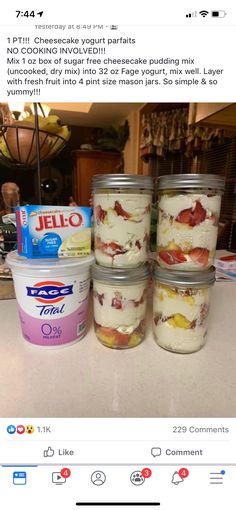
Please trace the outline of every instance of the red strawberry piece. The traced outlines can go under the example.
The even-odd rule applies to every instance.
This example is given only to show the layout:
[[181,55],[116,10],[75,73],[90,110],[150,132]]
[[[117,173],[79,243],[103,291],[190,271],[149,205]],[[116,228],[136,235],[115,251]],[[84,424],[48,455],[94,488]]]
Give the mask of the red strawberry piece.
[[184,262],[186,261],[186,258],[184,254],[181,250],[170,250],[166,251],[163,251],[159,252],[159,256],[166,264],[171,265],[172,265]]
[[106,211],[102,209],[103,208],[99,205],[97,205],[95,210],[96,214],[97,223],[99,224],[104,221],[104,220],[106,216]]
[[204,209],[199,201],[197,201],[192,216],[193,216],[192,221],[192,226],[198,225],[205,220],[206,216],[206,210]]
[[206,210],[204,209],[199,201],[197,201],[195,206],[193,209],[189,208],[182,211],[179,214],[176,218],[176,222],[177,221],[181,223],[187,224],[193,227],[200,224],[201,222],[205,220],[206,216]]
[[114,209],[119,217],[120,216],[121,216],[126,219],[130,219],[132,215],[124,210],[119,202],[120,201],[115,201],[115,204]]
[[150,213],[151,211],[151,206],[149,203],[148,206],[145,207],[145,211],[146,213]]
[[106,249],[111,249],[116,255],[118,254],[122,254],[126,253],[127,249],[126,251],[122,246],[115,242],[111,242],[107,244],[106,245]]
[[202,248],[197,247],[197,248],[192,249],[189,253],[189,255],[192,261],[204,267],[205,266],[207,265],[208,261],[209,254],[209,250]]
[[122,254],[126,253],[127,249],[126,251],[122,246],[115,242],[107,243],[102,242],[100,237],[96,237],[95,240],[95,247],[102,252],[112,256],[112,255],[110,252],[112,251],[114,255]]
[[182,210],[176,218],[176,221],[181,223],[188,224],[189,226],[190,222],[192,213],[192,209],[191,208],[189,209]]
[[122,303],[121,299],[120,299],[116,297],[112,299],[112,304],[111,306],[116,309],[122,309]]
[[130,339],[130,334],[121,333],[117,331],[116,330],[115,337],[115,344],[118,346],[126,346],[128,343]]
[[136,240],[135,245],[136,246],[137,246],[140,251],[141,248],[141,244],[139,240]]
[[115,332],[116,331],[112,328],[107,327],[98,325],[97,323],[96,326],[100,332],[104,335],[110,336],[114,334]]

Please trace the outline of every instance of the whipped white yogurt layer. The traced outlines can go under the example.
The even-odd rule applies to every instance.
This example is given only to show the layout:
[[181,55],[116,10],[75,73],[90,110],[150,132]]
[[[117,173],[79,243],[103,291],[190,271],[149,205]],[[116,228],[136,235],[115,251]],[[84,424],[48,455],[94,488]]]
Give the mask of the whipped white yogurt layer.
[[149,244],[151,209],[151,194],[133,193],[96,193],[94,196],[94,222],[95,244],[95,256],[98,263],[105,266],[124,267],[136,267],[147,261]]
[[175,289],[168,286],[156,283],[154,288],[153,309],[153,332],[157,342],[161,346],[169,350],[177,352],[193,352],[200,349],[205,342],[207,317],[209,306],[209,288],[199,289]]
[[169,218],[164,218],[161,222],[158,229],[157,240],[158,238],[158,245],[163,247],[168,246],[169,242],[173,242],[177,244],[184,252],[192,247],[199,247],[206,248],[210,251],[215,249],[217,238],[218,229],[217,225],[214,225],[210,219],[206,219],[205,221],[194,227],[189,226],[175,221],[170,224]]
[[167,324],[167,325],[163,323],[158,326],[156,333],[156,337],[158,345],[170,351],[181,353],[191,353],[197,351],[205,344],[206,340],[206,327],[198,327],[193,330],[184,330],[181,328],[173,328]]
[[173,195],[163,193],[160,197],[158,205],[157,251],[159,264],[164,267],[173,267],[178,265],[178,269],[189,270],[199,270],[199,268],[209,268],[213,263],[217,240],[219,216],[220,216],[221,197],[220,193],[211,196],[201,193],[182,193]]
[[159,208],[171,216],[175,217],[183,210],[193,207],[196,201],[200,201],[204,209],[208,210],[214,214],[219,214],[221,203],[221,194],[216,194],[213,196],[207,196],[207,194],[197,193],[187,193],[181,194],[181,193],[173,196],[166,194],[161,194],[159,202]]
[[128,333],[130,334],[139,326],[140,322],[144,320],[146,312],[146,281],[139,284],[121,286],[123,285],[116,286],[108,285],[94,280],[94,288],[93,292],[94,298],[94,318],[96,323],[101,326],[117,329],[120,333]]

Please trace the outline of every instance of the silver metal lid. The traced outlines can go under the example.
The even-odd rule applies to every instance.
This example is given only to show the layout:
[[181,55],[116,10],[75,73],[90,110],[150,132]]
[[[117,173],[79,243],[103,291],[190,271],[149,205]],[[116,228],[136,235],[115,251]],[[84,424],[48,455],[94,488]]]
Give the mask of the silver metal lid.
[[130,188],[153,190],[154,186],[153,178],[150,176],[139,175],[133,174],[100,174],[98,175],[94,175],[92,179],[92,189],[94,190],[102,188],[123,188],[132,189]]
[[175,271],[167,269],[162,268],[155,263],[154,273],[155,279],[161,283],[178,286],[195,287],[207,287],[215,283],[215,268],[212,266],[209,270],[203,271]]
[[174,174],[168,175],[160,176],[157,181],[157,189],[159,190],[181,188],[204,188],[217,190],[224,191],[225,182],[225,178],[223,176],[212,174]]
[[118,284],[123,285],[135,283],[139,283],[139,282],[147,279],[150,275],[149,267],[148,264],[145,264],[136,268],[129,269],[113,268],[109,268],[105,267],[95,264],[93,264],[91,269],[92,273],[92,278],[96,280],[103,281],[107,283]]

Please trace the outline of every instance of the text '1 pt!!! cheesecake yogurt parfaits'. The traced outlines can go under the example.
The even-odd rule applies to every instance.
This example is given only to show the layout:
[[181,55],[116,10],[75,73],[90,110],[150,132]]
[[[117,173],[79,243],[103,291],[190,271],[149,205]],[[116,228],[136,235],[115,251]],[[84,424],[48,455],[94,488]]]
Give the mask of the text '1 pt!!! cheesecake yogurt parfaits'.
[[104,175],[94,175],[93,180],[94,228],[95,250],[95,257],[98,264],[108,267],[137,267],[145,263],[148,257],[150,233],[151,211],[153,184],[153,179],[147,176],[124,174],[106,174]]
[[132,269],[111,269],[94,264],[92,267],[93,287],[94,317],[95,332],[98,339],[106,346],[118,349],[124,349],[136,346],[144,339],[147,298],[147,290],[149,271],[147,264],[140,267]]
[[162,268],[156,265],[154,272],[153,318],[153,329],[154,337],[158,345],[170,351],[182,353],[189,353],[197,351],[206,343],[207,324],[207,318],[209,309],[210,289],[215,280],[215,272],[214,267],[202,272],[171,271]]
[[157,259],[160,265],[169,269],[190,271],[195,270],[205,270],[211,266],[214,260],[217,240],[219,216],[220,216],[221,198],[224,188],[224,177],[208,174],[175,174],[160,177],[158,180],[158,213],[157,236]]

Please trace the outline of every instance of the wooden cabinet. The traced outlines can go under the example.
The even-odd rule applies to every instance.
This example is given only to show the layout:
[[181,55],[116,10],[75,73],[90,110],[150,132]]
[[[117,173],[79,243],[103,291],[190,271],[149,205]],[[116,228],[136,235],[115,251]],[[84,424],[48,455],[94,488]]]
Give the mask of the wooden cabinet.
[[74,165],[73,176],[73,196],[77,203],[82,206],[89,206],[89,199],[91,195],[91,182],[93,175],[97,174],[116,173],[120,160],[120,154],[116,153],[97,151],[87,151],[80,150],[72,152]]
[[236,128],[236,103],[190,103],[189,108],[189,124],[193,124],[198,123],[203,126],[217,127],[222,128],[232,128],[234,131]]

